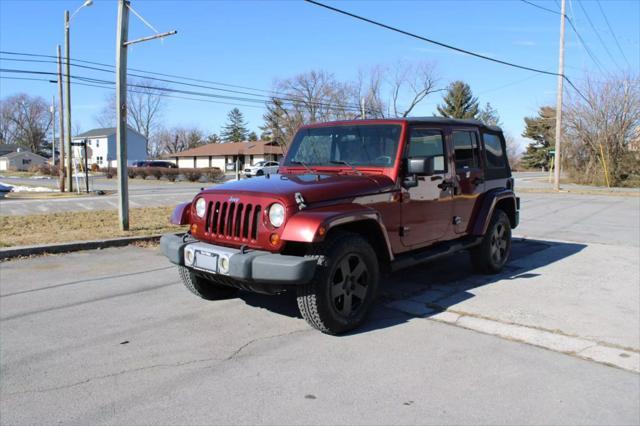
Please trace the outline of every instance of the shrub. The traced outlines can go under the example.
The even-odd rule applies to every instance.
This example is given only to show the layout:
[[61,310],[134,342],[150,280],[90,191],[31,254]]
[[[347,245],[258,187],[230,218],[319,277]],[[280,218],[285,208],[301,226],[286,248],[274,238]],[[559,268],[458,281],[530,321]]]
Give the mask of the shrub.
[[154,177],[158,180],[162,179],[161,178],[164,174],[165,169],[160,167],[152,167],[154,168],[149,168],[148,171],[149,175]]
[[31,166],[28,171],[35,174],[47,176],[56,176],[59,174],[59,170],[58,166],[52,166],[47,163],[44,164]]
[[92,165],[91,163],[90,169],[92,172],[96,172],[99,171],[99,165],[95,163],[93,163]]
[[136,176],[136,168],[133,168],[129,167],[127,171],[128,175],[129,178],[132,179]]
[[173,182],[177,179],[179,172],[177,169],[172,169],[164,169],[163,172],[164,175],[168,181]]
[[205,170],[205,176],[208,182],[216,182],[220,181],[224,178],[224,174],[221,169],[220,169],[216,167],[212,168],[209,168]]
[[200,177],[201,178],[202,174],[201,170],[195,169],[182,169],[182,173],[186,179],[190,182],[194,182],[199,181]]
[[143,180],[147,177],[149,173],[147,169],[148,168],[140,167],[135,169],[135,176]]

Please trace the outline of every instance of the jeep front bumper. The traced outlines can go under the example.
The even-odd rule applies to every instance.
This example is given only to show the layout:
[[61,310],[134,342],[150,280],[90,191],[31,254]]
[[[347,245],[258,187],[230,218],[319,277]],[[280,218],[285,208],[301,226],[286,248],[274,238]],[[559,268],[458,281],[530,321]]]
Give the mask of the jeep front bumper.
[[269,284],[304,284],[312,280],[318,260],[303,257],[277,254],[258,250],[241,250],[207,243],[196,240],[185,240],[183,235],[167,234],[161,237],[160,241],[161,251],[172,263],[209,274],[219,275],[242,281]]

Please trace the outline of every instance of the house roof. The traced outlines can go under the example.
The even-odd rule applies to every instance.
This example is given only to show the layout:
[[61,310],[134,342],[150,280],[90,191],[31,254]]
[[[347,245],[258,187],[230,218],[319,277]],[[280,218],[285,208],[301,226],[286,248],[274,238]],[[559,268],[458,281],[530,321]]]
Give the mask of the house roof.
[[8,153],[17,151],[18,147],[18,145],[16,144],[0,144],[0,152]]
[[[107,137],[112,135],[116,133],[116,127],[109,127],[107,128],[98,128],[87,131],[77,135],[73,137],[73,139],[86,138]],[[145,136],[141,134],[134,129],[128,125],[128,130],[136,133],[143,137]]]
[[8,159],[8,160],[28,154],[32,156],[39,157],[44,160],[48,159],[38,154],[36,154],[30,151],[20,151],[18,152],[14,152],[4,155],[0,156],[1,159]]
[[283,154],[283,149],[276,142],[268,141],[245,141],[233,143],[216,143],[200,146],[189,150],[167,155],[169,157],[219,156],[228,155],[253,155],[276,154]]

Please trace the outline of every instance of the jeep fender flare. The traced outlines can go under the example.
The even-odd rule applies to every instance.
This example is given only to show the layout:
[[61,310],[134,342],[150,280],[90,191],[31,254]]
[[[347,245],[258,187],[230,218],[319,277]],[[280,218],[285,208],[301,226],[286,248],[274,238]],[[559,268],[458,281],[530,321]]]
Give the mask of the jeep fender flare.
[[343,204],[324,207],[306,211],[304,210],[293,215],[287,220],[281,236],[282,241],[313,243],[323,241],[326,235],[334,228],[352,223],[365,222],[375,223],[384,239],[384,243],[390,260],[394,259],[388,234],[379,213],[375,210],[358,204]]
[[472,235],[483,236],[486,232],[494,212],[496,208],[503,209],[509,218],[512,228],[517,227],[519,220],[519,200],[511,189],[500,189],[493,190],[485,194],[475,215],[471,232]]

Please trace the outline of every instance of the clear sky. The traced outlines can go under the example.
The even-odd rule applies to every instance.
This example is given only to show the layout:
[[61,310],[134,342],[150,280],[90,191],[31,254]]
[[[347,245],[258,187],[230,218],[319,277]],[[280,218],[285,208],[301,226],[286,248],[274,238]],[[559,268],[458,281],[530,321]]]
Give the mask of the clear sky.
[[[314,69],[324,69],[340,79],[355,79],[359,69],[402,61],[435,61],[442,88],[456,78],[466,81],[483,104],[488,101],[499,111],[506,131],[520,140],[524,116],[535,114],[539,105],[555,104],[556,78],[510,68],[466,56],[361,22],[300,1],[169,1],[133,0],[131,6],[160,32],[176,29],[179,33],[162,41],[146,42],[129,48],[129,67],[269,90],[274,80]],[[557,71],[558,56],[559,16],[536,8],[518,0],[420,1],[327,1],[328,4],[434,39],[493,57],[551,71]],[[640,67],[640,0],[600,0],[600,4],[625,54],[628,65],[617,47],[596,0],[567,0],[568,13],[588,46],[609,72],[624,68],[638,74]],[[65,9],[75,10],[82,1],[0,0],[0,50],[55,55],[56,44],[63,42],[63,15]],[[114,64],[117,3],[111,0],[95,0],[94,6],[80,10],[71,23],[71,58]],[[165,126],[196,125],[208,133],[218,132],[232,106],[175,99],[169,99],[163,118]],[[96,126],[95,117],[103,106],[109,90],[72,85],[73,123],[84,131]],[[566,74],[577,83],[587,74],[602,79],[603,74],[590,59],[571,29],[567,27]],[[58,91],[54,83],[0,79],[0,97],[20,92],[51,98]],[[258,103],[252,107],[240,106],[252,130],[261,125],[263,110]],[[3,59],[0,67],[56,71],[55,64],[11,62]],[[431,115],[442,98],[439,92],[415,108],[415,115]],[[153,34],[140,20],[131,14],[130,39]],[[79,74],[105,79],[114,78],[109,74],[84,70],[72,70]],[[536,4],[559,11],[557,1],[531,0]],[[589,26],[589,17],[599,34]]]

